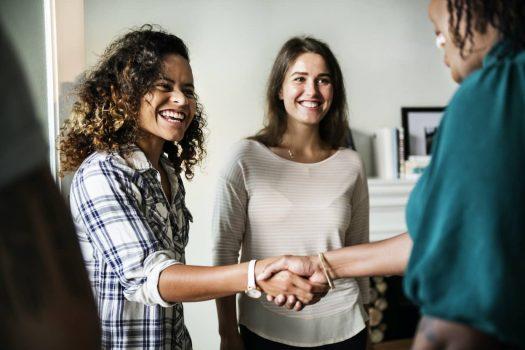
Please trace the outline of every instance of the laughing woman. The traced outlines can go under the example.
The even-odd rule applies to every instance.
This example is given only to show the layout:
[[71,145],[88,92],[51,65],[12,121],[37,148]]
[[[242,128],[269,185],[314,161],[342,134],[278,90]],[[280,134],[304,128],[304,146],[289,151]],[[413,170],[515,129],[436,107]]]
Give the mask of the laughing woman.
[[[248,272],[253,278],[255,272],[246,263],[220,267],[185,266],[185,247],[188,241],[188,229],[192,218],[184,202],[184,191],[181,173],[190,180],[195,165],[202,159],[204,152],[203,118],[201,106],[197,102],[187,48],[176,36],[144,26],[119,38],[108,47],[98,64],[79,87],[78,98],[71,116],[63,128],[60,143],[62,171],[76,171],[71,188],[71,208],[98,308],[102,326],[102,345],[104,349],[191,349],[191,340],[184,323],[182,301],[198,301],[221,297],[254,288],[253,282],[249,284]],[[324,292],[324,286],[314,284],[289,273],[257,285],[269,295],[286,292],[296,294],[306,302],[312,301],[315,291]],[[270,260],[264,260],[255,268],[258,273]]]

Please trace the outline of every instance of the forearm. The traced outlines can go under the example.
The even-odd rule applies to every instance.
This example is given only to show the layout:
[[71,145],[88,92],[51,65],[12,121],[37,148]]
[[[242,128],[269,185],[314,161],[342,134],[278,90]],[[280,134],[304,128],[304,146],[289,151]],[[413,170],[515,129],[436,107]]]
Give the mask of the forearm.
[[325,258],[329,264],[331,276],[334,278],[385,275],[402,275],[408,262],[412,246],[412,241],[408,234],[404,233],[386,240],[370,243],[352,246],[324,253]]
[[228,296],[216,300],[216,304],[218,317],[219,329],[219,333],[221,337],[226,337],[232,335],[236,335],[238,332],[238,323],[236,311],[236,296]]
[[[220,298],[245,291],[247,287],[247,280],[248,262],[244,263],[224,266],[213,266],[215,267],[185,265],[179,264],[169,266],[161,272],[158,286],[161,297],[168,302],[187,302],[200,301]],[[255,268],[256,274],[260,273],[265,266],[274,259],[271,258],[258,261]]]

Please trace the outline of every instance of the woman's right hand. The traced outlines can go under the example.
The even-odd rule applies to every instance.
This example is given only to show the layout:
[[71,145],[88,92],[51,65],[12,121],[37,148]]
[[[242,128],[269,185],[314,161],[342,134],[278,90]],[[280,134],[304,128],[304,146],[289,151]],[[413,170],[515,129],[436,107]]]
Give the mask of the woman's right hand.
[[245,349],[243,341],[241,336],[238,331],[235,331],[230,334],[226,335],[221,335],[220,350],[243,350]]
[[[272,275],[272,277],[262,280],[257,279],[257,284],[266,294],[271,296],[284,295],[289,296],[289,299],[293,299],[294,297],[304,305],[312,304],[317,302],[328,292],[329,288],[327,284],[312,282],[289,271],[281,271]],[[293,308],[293,303],[289,303],[290,307],[288,308]]]

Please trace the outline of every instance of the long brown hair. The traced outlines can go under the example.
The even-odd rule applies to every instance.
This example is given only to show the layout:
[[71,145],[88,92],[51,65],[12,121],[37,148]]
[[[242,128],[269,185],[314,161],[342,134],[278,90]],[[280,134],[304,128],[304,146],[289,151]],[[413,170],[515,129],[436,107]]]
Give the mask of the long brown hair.
[[265,127],[255,135],[248,138],[260,142],[269,147],[278,146],[281,142],[287,126],[287,114],[283,102],[279,96],[286,73],[298,56],[304,53],[315,53],[323,57],[329,70],[334,92],[331,107],[320,123],[319,130],[321,140],[332,148],[347,147],[350,137],[348,125],[348,109],[346,99],[346,94],[341,69],[334,55],[326,43],[312,37],[293,37],[286,42],[279,52],[275,60],[269,77],[266,94],[266,104]]
[[[145,25],[138,29],[133,30],[112,42],[102,56],[97,66],[86,74],[85,78],[77,87],[77,100],[74,104],[69,118],[62,127],[59,142],[61,173],[75,170],[92,152],[99,151],[122,152],[123,147],[137,142],[139,136],[138,119],[141,98],[153,88],[155,83],[161,76],[163,68],[163,60],[167,54],[177,54],[189,61],[188,49],[181,39],[162,30],[153,30],[152,25]],[[193,167],[202,160],[205,154],[204,145],[204,133],[205,121],[202,111],[202,106],[197,102],[197,111],[181,142],[164,142],[164,151],[173,163],[178,173],[183,172],[188,179],[193,178]]]

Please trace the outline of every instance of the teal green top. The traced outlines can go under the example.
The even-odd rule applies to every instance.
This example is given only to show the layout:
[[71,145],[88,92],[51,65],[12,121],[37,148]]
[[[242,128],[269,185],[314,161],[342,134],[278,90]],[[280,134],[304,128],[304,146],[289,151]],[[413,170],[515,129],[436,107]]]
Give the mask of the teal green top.
[[508,43],[501,42],[495,45],[483,61],[483,67],[465,79],[447,107],[434,143],[432,160],[412,192],[407,208],[407,225],[414,244],[404,280],[405,293],[421,308],[422,314],[466,324],[509,343],[521,346],[525,344],[525,72],[525,51],[512,52]]

